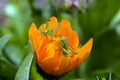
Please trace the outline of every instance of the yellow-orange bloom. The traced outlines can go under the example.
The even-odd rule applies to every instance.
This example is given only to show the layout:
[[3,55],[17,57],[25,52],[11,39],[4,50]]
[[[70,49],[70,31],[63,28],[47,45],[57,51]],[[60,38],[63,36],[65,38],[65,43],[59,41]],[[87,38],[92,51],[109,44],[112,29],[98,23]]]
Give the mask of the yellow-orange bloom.
[[78,34],[76,32],[71,29],[71,25],[69,21],[65,19],[58,23],[58,21],[56,17],[51,17],[49,22],[47,23],[49,24],[42,24],[38,30],[36,26],[33,22],[31,26],[30,25],[29,33],[29,37],[32,44],[34,48],[37,59],[38,64],[39,66],[45,73],[56,76],[59,76],[75,68],[80,65],[85,58],[87,58],[91,51],[92,46],[93,42],[93,41],[92,37],[86,44],[81,47],[80,45],[79,47],[79,43]]

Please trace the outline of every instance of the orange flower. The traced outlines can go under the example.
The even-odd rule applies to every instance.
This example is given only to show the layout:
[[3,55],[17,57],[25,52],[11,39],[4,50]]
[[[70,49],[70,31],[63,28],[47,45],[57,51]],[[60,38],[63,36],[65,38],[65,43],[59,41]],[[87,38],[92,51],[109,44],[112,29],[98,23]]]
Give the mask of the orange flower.
[[49,22],[47,23],[49,24],[43,24],[37,29],[35,24],[33,22],[31,26],[30,25],[29,33],[29,37],[32,44],[34,48],[38,63],[39,67],[46,73],[55,76],[59,76],[75,68],[80,65],[85,58],[87,58],[91,51],[92,46],[93,42],[93,41],[92,37],[86,44],[81,47],[80,45],[79,47],[79,43],[78,34],[76,32],[71,29],[71,25],[69,21],[64,19],[60,22],[58,24],[58,21],[56,17],[51,17]]

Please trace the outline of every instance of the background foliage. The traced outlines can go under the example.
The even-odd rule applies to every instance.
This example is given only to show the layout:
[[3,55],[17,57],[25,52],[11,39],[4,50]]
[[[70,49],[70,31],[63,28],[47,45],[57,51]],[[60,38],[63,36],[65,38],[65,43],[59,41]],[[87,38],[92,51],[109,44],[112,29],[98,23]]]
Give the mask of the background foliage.
[[[97,80],[101,79],[102,80],[110,80],[110,75],[112,80],[119,80],[120,78],[120,24],[120,0],[72,0],[64,0],[67,1],[61,0],[0,0],[0,80],[13,80],[15,77],[15,80],[37,80],[43,80],[42,76],[37,72],[36,65],[35,66],[36,61],[31,53],[32,52],[33,53],[30,45],[28,40],[28,29],[32,22],[35,22],[39,28],[41,23],[46,22],[49,18],[51,16],[56,16],[59,20],[59,21],[64,18],[68,19],[71,21],[72,27],[75,31],[76,29],[79,34],[79,36],[81,44],[84,44],[89,38],[93,37],[94,41],[93,48],[91,54],[88,59],[87,59],[77,68],[73,70],[63,77],[61,80]],[[23,67],[27,65],[27,69]],[[32,64],[31,68],[30,69],[30,64]],[[26,77],[23,79],[23,75],[24,76]],[[33,58],[33,62],[31,61]],[[22,77],[19,76],[21,75]]]

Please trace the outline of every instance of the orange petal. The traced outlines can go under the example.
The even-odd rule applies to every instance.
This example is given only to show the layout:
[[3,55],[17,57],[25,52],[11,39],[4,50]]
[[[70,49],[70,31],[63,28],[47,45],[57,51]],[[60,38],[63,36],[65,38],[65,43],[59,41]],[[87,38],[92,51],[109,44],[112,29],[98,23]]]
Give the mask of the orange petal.
[[81,46],[78,50],[78,54],[74,55],[74,57],[72,57],[72,62],[73,60],[72,64],[73,63],[70,68],[71,69],[72,69],[80,65],[85,58],[87,58],[91,51],[93,42],[93,41],[92,37],[85,45],[84,44],[82,48]]
[[69,36],[68,41],[69,46],[70,46],[75,50],[78,48],[79,42],[78,34],[74,31],[71,31],[71,35]]
[[60,70],[55,74],[59,75],[63,74],[69,71],[69,68],[72,63],[70,59],[67,57],[66,58],[63,54],[63,56],[59,57],[60,63]]
[[44,59],[47,57],[51,56],[54,57],[55,52],[54,45],[51,43],[47,44],[46,48],[47,47],[43,55]]
[[52,57],[47,57],[49,58],[44,59],[41,66],[44,71],[49,74],[56,75],[57,75],[58,71],[60,68],[58,64],[59,62]]
[[35,52],[37,52],[39,48],[41,36],[42,35],[37,29],[35,24],[33,23],[32,23],[29,30],[29,38],[35,50]]
[[[41,63],[43,59],[46,57],[48,57],[48,54],[50,53],[50,51],[53,51],[53,45],[52,44],[50,44],[50,40],[48,39],[46,37],[42,38],[40,47],[39,48],[38,52],[37,53],[39,55],[37,56],[38,61]],[[47,50],[50,50],[50,51]],[[51,54],[51,55],[53,55]],[[51,49],[52,49],[52,50]]]
[[39,64],[43,70],[45,70],[47,73],[52,74],[53,74],[54,71],[55,73],[58,68],[59,70],[58,61],[58,57],[57,59],[55,55],[54,57],[55,53],[54,46],[51,42],[50,44],[47,44],[49,45],[45,47],[47,47],[45,52],[43,53],[45,54],[40,55],[44,57],[43,59]]
[[54,17],[51,17],[49,22],[48,23],[48,28],[51,29],[57,26],[58,22],[57,18],[53,16]]
[[53,57],[49,56],[51,57],[48,57],[41,62],[43,63],[38,63],[42,69],[44,71],[49,74],[52,74],[52,70],[51,70],[50,66],[52,66],[53,61]]
[[47,25],[49,29],[51,29],[57,26],[58,25],[58,21],[56,17],[54,17],[54,16],[50,18],[48,24],[49,25],[45,24],[42,24],[39,28],[39,30],[42,30],[46,29],[46,25]]
[[75,56],[73,60],[72,59],[72,63],[71,66],[67,69],[70,70],[71,70],[75,68],[81,64],[82,62],[82,60],[76,56]]
[[88,57],[91,51],[93,43],[93,38],[91,38],[87,43],[80,48],[78,53],[78,57],[84,60],[87,56]]
[[63,19],[60,24],[60,26],[57,31],[56,35],[61,36],[69,37],[70,35],[71,29],[71,25],[69,21],[64,19]]
[[65,36],[67,39],[67,41],[69,45],[70,46],[74,49],[76,49],[77,48],[79,43],[79,39],[77,33],[74,31],[72,31],[70,22],[69,21],[64,19],[64,20],[61,21],[60,26],[57,31],[56,35],[61,36]]
[[46,24],[42,24],[39,28],[39,30],[45,30],[46,28]]

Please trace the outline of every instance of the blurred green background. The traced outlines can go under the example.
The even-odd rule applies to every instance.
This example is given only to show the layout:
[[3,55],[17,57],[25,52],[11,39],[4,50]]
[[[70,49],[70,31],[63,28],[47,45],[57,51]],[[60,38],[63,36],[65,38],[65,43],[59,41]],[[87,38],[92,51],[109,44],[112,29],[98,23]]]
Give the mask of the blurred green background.
[[[120,0],[0,0],[0,80],[14,80],[14,78],[21,64],[31,50],[28,39],[28,30],[32,22],[36,23],[38,27],[43,23],[47,23],[45,22],[52,16],[56,16],[59,20],[60,22],[63,18],[71,20],[70,21],[73,29],[78,31],[80,42],[82,45],[86,43],[92,36],[94,40],[94,42],[91,54],[79,67],[73,70],[67,74],[68,75],[63,76],[61,80],[109,80],[120,80]],[[34,59],[33,61],[30,70],[29,80],[43,80],[42,76],[38,73],[36,68],[35,61]]]

